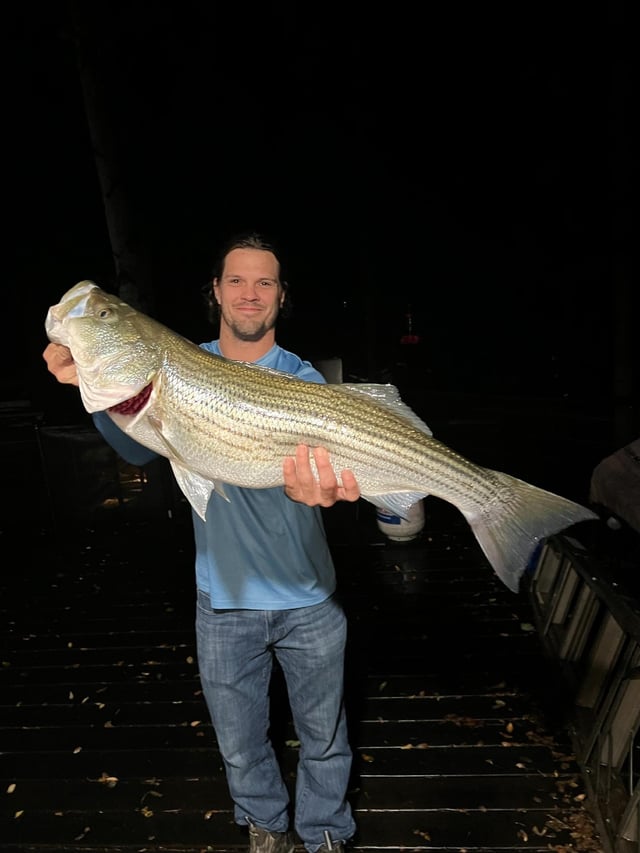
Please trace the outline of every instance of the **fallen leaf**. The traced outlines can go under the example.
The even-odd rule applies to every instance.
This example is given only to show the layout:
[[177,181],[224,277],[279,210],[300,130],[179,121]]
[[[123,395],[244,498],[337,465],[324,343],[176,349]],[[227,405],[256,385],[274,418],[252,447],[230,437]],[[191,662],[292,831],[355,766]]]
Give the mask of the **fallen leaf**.
[[427,841],[431,840],[430,834],[427,831],[415,830],[414,829],[413,834],[418,836],[422,838]]

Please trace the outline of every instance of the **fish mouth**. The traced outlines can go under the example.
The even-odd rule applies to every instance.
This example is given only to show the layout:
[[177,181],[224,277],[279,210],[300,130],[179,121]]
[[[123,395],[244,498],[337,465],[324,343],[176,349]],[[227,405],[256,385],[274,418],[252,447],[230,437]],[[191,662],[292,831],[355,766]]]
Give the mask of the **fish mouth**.
[[143,409],[149,398],[153,389],[152,383],[148,383],[139,393],[123,401],[108,408],[108,411],[124,415],[135,415]]
[[66,293],[58,304],[50,307],[45,320],[45,330],[49,339],[53,342],[68,345],[69,337],[66,322],[68,318],[80,317],[84,316],[88,299],[92,290],[97,289],[97,285],[88,279],[79,283]]

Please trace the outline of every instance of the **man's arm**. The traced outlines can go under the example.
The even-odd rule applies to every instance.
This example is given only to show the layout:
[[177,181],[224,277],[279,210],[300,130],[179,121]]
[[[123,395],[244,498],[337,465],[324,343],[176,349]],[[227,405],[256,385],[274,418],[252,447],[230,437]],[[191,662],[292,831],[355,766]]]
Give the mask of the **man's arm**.
[[[158,454],[134,440],[118,427],[114,423],[106,412],[96,412],[91,415],[95,426],[105,440],[125,461],[138,466],[143,466],[158,458]],[[78,386],[79,382],[76,366],[69,348],[63,345],[55,343],[50,343],[43,352],[43,357],[49,370],[60,383]]]

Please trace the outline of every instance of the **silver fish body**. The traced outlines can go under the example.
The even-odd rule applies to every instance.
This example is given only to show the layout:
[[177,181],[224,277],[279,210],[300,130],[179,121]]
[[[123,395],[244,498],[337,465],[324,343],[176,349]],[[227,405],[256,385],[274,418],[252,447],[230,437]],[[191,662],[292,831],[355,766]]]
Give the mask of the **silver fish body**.
[[212,490],[224,493],[225,482],[254,489],[283,485],[282,462],[300,443],[328,448],[335,473],[351,468],[358,480],[362,497],[401,516],[419,499],[429,494],[454,504],[466,518],[495,572],[515,592],[530,556],[538,541],[579,521],[598,518],[588,508],[510,476],[475,464],[434,438],[426,424],[401,400],[394,386],[358,384],[315,384],[250,363],[231,361],[212,354],[93,284],[84,280],[71,289],[48,311],[45,327],[50,340],[69,346],[77,366],[81,397],[88,412],[104,410],[125,433],[168,459],[179,485],[196,512],[204,519]]

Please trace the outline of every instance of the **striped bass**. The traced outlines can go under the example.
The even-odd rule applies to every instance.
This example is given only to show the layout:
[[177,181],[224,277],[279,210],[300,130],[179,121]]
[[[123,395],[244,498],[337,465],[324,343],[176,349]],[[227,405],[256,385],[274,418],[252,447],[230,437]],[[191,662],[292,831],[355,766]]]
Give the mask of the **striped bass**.
[[474,464],[433,437],[429,428],[401,399],[395,386],[376,384],[316,384],[255,364],[229,360],[208,352],[89,281],[81,281],[64,294],[60,302],[48,309],[45,326],[49,340],[68,346],[76,364],[82,402],[88,413],[105,410],[126,434],[168,459],[180,488],[199,517],[205,518],[209,498],[214,490],[225,498],[224,483],[251,488],[283,486],[283,457],[294,455],[297,444],[326,447],[336,474],[347,468],[355,473],[363,498],[403,518],[416,501],[430,494],[454,505],[464,516],[498,577],[515,593],[532,552],[542,539],[575,523],[599,517],[594,512],[574,502],[509,475]]

